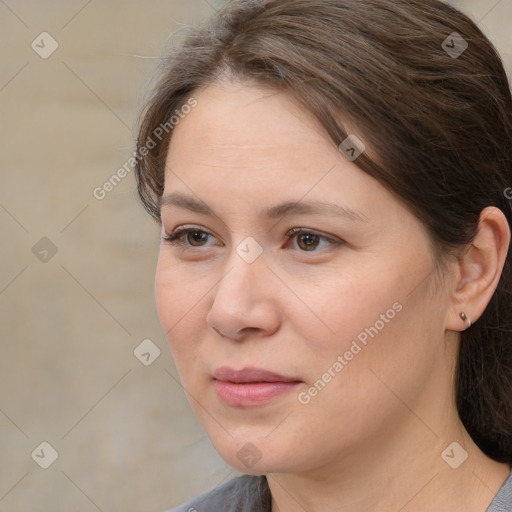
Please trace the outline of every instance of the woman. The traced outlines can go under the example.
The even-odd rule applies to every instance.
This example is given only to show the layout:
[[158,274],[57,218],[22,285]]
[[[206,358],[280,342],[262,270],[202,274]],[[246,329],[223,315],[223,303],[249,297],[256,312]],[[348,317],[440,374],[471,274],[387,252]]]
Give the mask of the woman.
[[189,401],[220,456],[244,475],[173,510],[177,511],[437,511],[494,512],[512,510],[512,350],[510,231],[512,212],[508,191],[512,185],[512,100],[507,77],[495,49],[469,18],[438,0],[271,0],[235,1],[201,27],[193,29],[180,48],[163,62],[163,75],[145,111],[138,139],[138,190],[146,209],[162,224],[162,240],[156,274],[156,306]]

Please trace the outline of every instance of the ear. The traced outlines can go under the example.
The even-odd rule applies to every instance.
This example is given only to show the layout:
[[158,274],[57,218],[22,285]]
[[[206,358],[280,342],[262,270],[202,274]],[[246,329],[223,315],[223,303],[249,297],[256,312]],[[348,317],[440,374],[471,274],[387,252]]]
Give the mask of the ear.
[[446,328],[455,331],[463,331],[468,328],[469,322],[462,319],[460,315],[464,313],[473,324],[479,319],[488,304],[499,282],[510,244],[511,234],[507,219],[501,210],[495,207],[487,207],[481,211],[476,236],[465,252],[459,258],[457,266],[457,273],[452,292],[451,306],[447,318]]

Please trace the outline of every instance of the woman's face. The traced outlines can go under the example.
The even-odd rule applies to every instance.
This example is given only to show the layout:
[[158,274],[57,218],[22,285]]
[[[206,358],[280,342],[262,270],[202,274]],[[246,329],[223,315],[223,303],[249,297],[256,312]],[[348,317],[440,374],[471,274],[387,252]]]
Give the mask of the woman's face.
[[156,297],[159,316],[190,403],[219,453],[233,466],[248,474],[314,470],[342,457],[376,448],[401,428],[414,422],[431,414],[431,409],[447,392],[451,377],[444,347],[445,321],[449,295],[442,285],[433,286],[435,261],[421,223],[378,182],[363,172],[327,138],[317,123],[284,92],[271,92],[246,84],[222,83],[195,92],[196,106],[174,129],[167,160],[162,208],[163,238],[182,228],[192,229],[172,243],[162,240],[156,275]]

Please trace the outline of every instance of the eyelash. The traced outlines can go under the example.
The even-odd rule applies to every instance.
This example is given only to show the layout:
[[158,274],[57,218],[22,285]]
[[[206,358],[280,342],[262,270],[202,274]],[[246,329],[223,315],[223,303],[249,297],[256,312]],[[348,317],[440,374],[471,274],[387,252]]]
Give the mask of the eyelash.
[[[212,234],[200,229],[194,228],[178,228],[170,235],[163,236],[162,241],[174,246],[178,246],[181,250],[190,251],[195,251],[196,249],[200,249],[205,246],[193,246],[186,244],[183,240],[186,235],[191,232],[203,233],[213,237]],[[335,246],[344,244],[343,240],[337,240],[318,233],[314,231],[301,228],[293,228],[287,232],[285,236],[290,240],[291,240],[297,236],[305,234],[315,235],[321,240],[326,241]],[[298,249],[299,251],[304,253],[313,252],[320,252],[316,250],[306,251]]]

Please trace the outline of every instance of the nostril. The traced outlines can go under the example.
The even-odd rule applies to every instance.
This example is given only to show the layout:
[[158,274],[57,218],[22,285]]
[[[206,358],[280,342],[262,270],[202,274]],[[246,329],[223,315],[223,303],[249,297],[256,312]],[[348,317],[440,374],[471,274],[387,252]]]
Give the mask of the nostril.
[[246,327],[241,330],[241,334],[250,334],[254,332],[258,332],[260,330],[259,328],[251,327]]

